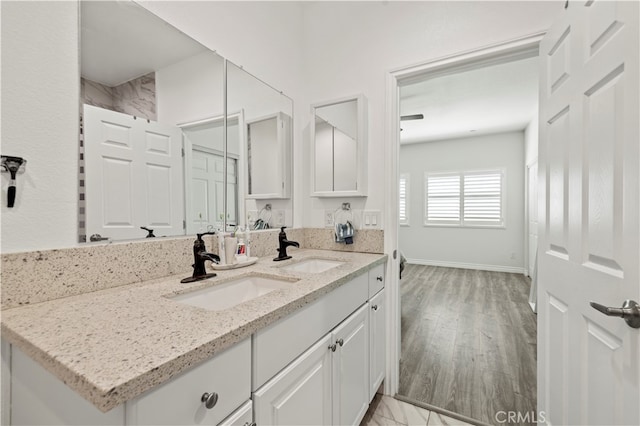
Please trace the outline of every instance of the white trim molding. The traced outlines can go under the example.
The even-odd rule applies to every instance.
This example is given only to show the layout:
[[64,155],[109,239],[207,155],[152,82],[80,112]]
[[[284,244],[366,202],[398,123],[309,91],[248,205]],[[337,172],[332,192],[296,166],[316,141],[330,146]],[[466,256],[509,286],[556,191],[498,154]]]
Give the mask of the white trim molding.
[[417,259],[407,259],[407,263],[410,264],[430,266],[446,267],[463,269],[467,269],[487,271],[525,274],[525,267],[519,267],[499,265],[478,264],[468,263],[435,260]]
[[399,229],[398,211],[399,193],[398,183],[399,175],[400,118],[399,109],[399,87],[429,76],[445,75],[492,64],[538,56],[539,44],[545,33],[539,32],[500,43],[431,60],[416,64],[390,70],[386,75],[385,136],[385,202],[385,216],[384,251],[390,255],[386,270],[387,277],[387,334],[388,338],[386,378],[384,382],[384,394],[395,395],[399,386],[400,334],[400,304],[398,239]]

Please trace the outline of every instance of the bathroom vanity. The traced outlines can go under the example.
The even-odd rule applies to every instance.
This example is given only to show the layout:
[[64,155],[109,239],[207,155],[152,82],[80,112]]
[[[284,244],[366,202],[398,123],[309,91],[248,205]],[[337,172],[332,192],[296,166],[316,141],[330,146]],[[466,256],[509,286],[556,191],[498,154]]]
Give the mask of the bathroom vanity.
[[[254,266],[221,272],[213,279],[182,285],[178,275],[3,311],[2,331],[9,348],[2,361],[11,367],[11,424],[173,424],[359,424],[385,375],[384,283],[386,255],[299,249],[292,260],[274,263],[270,257],[261,258]],[[253,277],[259,286],[264,280],[280,280],[284,285],[223,310],[209,310],[179,300],[186,293],[223,287]]]

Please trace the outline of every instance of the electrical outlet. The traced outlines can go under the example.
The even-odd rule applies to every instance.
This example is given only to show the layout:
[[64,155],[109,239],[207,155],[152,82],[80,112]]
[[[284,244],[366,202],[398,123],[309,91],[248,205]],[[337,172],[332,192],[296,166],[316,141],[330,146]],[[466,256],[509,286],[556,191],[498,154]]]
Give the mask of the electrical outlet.
[[332,210],[325,210],[324,213],[324,226],[327,227],[332,228],[334,225],[334,211]]

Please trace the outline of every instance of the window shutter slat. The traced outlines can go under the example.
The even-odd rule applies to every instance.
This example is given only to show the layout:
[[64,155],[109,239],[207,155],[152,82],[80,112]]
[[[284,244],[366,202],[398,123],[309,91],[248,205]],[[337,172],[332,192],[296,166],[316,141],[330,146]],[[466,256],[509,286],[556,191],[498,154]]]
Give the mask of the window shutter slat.
[[401,174],[399,182],[399,225],[409,225],[409,210],[408,206],[409,194],[409,174]]

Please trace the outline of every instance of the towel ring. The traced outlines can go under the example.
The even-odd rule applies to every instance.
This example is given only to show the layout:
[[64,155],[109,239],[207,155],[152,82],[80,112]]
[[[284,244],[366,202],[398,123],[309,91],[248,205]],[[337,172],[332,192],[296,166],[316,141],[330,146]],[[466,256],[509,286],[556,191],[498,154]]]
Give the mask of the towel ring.
[[335,210],[334,215],[334,223],[346,223],[348,220],[353,226],[353,211],[351,210],[350,203],[342,203],[341,207]]

